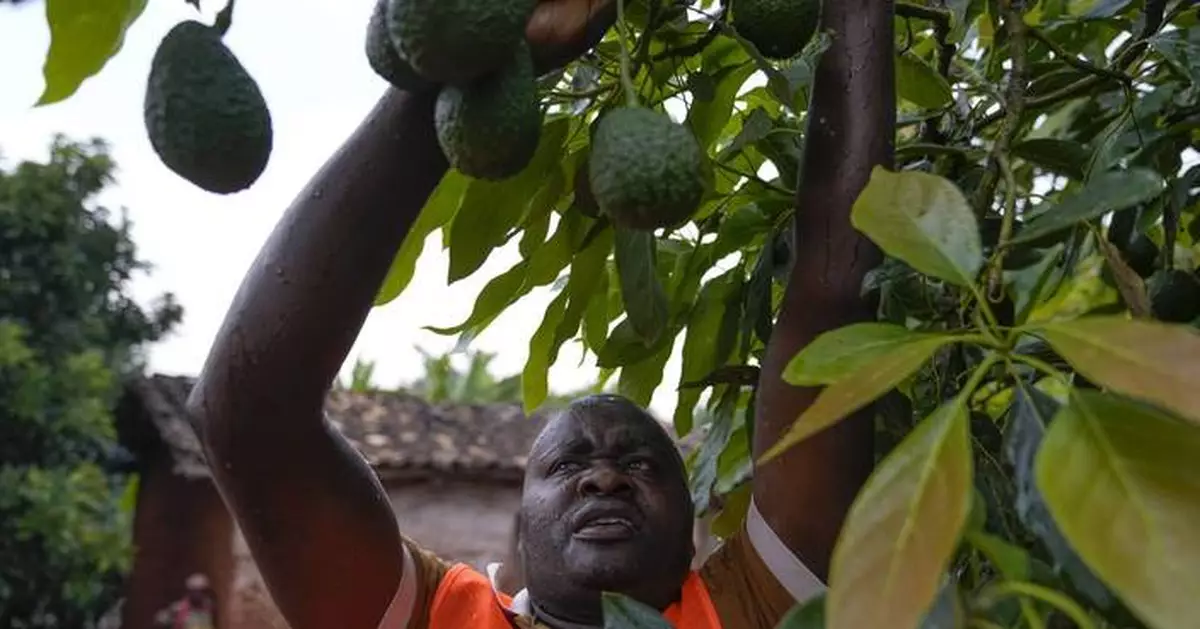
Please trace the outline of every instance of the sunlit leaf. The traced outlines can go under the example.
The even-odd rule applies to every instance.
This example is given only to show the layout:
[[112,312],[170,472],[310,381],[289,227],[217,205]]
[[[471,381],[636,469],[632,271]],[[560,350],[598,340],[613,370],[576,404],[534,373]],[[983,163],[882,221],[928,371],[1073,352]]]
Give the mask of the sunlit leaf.
[[1151,170],[1135,168],[1134,169],[1107,172],[1093,178],[1080,190],[1048,208],[1039,208],[1036,216],[1018,232],[1013,242],[1027,242],[1073,226],[1081,221],[1091,220],[1113,211],[1123,210],[1152,199],[1163,192],[1164,183],[1161,175]]
[[958,337],[912,331],[896,324],[868,322],[852,324],[820,335],[790,361],[784,372],[784,379],[791,384],[799,386],[810,386],[831,384],[861,371],[881,357],[911,343],[925,343],[938,339],[943,343],[954,342]]
[[65,100],[74,94],[82,82],[98,73],[122,48],[127,30],[141,16],[147,0],[46,0],[46,17],[50,29],[51,41],[43,69],[45,87],[36,104],[40,106]]
[[842,420],[892,389],[922,366],[939,348],[951,341],[953,337],[931,336],[922,340],[892,346],[887,353],[879,353],[872,362],[860,364],[854,371],[849,372],[821,391],[817,398],[799,417],[784,436],[763,455],[762,462],[768,461],[792,446]]
[[852,224],[882,248],[886,253],[903,261],[923,273],[963,286],[972,284],[983,262],[982,245],[977,222],[962,192],[951,182],[941,177],[921,172],[892,172],[877,166],[873,171],[869,182],[854,203],[851,216]]
[[1200,381],[1200,332],[1185,326],[1111,316],[1093,316],[1075,320],[1050,323],[1041,327],[1041,335],[1081,374],[1089,380],[1114,391],[1158,405],[1200,425],[1200,397],[1197,393],[1197,385]]
[[1088,390],[1077,390],[1052,424],[1039,451],[1036,470],[1038,485],[1056,522],[1087,564],[1119,595],[1134,612],[1155,629],[1186,627],[1200,617],[1200,602],[1194,586],[1200,582],[1200,484],[1200,430],[1136,402]]
[[887,627],[891,629],[915,629],[933,604],[970,509],[973,471],[965,395],[943,404],[900,443],[874,471],[851,508],[833,555],[827,609],[829,629],[860,629],[866,627]]
[[[724,313],[729,309],[729,300],[741,283],[733,281],[738,277],[732,272],[707,282],[701,291],[689,319],[681,357],[680,384],[695,382],[704,378],[727,361],[732,346],[722,347],[721,338],[725,321]],[[684,388],[679,391],[674,420],[676,434],[688,435],[692,428],[692,410],[700,400],[701,390],[694,388]]]
[[939,109],[952,103],[953,95],[949,82],[932,67],[911,52],[897,54],[895,60],[895,76],[898,93],[901,98],[926,109]]

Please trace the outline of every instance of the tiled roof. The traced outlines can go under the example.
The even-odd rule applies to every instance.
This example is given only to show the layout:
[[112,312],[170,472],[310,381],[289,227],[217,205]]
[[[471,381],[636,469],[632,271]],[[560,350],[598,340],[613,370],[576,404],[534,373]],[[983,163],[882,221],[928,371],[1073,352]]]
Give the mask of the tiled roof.
[[[528,419],[518,404],[471,405],[431,405],[417,397],[399,393],[361,393],[335,389],[326,399],[326,412],[331,422],[384,478],[410,475],[457,475],[484,476],[496,480],[517,480],[523,474],[527,453],[544,420],[536,414]],[[151,437],[168,448],[178,473],[191,477],[208,476],[198,439],[185,418],[185,400],[195,380],[187,377],[156,375],[131,381],[118,412],[124,440],[136,450],[146,447],[145,428],[154,427]]]

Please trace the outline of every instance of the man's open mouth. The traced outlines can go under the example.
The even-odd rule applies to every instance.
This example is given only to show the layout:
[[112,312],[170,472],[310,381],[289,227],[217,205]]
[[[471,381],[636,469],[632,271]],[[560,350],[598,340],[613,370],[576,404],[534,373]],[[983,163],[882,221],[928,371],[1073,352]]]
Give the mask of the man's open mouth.
[[632,508],[611,506],[613,507],[585,509],[574,528],[573,537],[577,539],[591,541],[619,541],[628,539],[634,536],[638,529]]
[[577,529],[574,534],[574,538],[595,541],[616,541],[630,538],[635,534],[636,530],[633,524],[627,519],[619,517],[602,517],[587,522]]

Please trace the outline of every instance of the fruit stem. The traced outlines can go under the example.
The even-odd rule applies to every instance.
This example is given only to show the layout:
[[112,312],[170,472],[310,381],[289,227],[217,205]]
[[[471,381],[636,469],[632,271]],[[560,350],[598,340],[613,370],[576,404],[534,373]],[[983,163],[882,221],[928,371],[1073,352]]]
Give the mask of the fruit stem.
[[627,27],[624,14],[625,0],[617,0],[617,21],[620,49],[620,68],[622,88],[625,93],[626,104],[630,107],[637,107],[639,103],[630,72],[630,59],[627,38]]
[[214,27],[223,37],[226,34],[232,23],[232,15],[234,8],[235,0],[228,0],[227,5],[215,16]]

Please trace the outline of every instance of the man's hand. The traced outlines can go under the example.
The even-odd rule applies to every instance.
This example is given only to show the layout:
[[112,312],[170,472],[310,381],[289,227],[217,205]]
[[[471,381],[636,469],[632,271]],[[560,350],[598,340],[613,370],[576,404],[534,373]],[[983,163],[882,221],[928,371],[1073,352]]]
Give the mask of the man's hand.
[[547,72],[563,66],[598,43],[616,19],[616,0],[540,0],[527,24],[526,37],[531,47],[538,72]]

